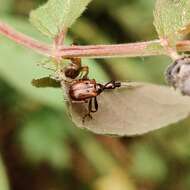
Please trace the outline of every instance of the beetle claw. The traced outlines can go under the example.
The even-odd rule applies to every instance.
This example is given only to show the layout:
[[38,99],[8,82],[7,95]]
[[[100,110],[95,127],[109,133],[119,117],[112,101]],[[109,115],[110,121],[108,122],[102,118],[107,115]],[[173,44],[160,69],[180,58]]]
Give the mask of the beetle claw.
[[93,119],[92,115],[89,113],[87,114],[85,114],[82,119],[82,121],[83,125],[85,123],[85,119],[88,117],[91,119]]

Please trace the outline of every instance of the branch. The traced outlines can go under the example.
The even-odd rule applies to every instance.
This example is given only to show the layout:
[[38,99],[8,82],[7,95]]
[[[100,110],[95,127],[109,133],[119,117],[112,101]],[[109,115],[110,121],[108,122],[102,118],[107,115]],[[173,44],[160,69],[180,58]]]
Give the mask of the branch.
[[61,47],[56,53],[56,56],[60,56],[64,58],[77,57],[99,58],[114,57],[137,57],[148,56],[165,54],[159,40],[155,40],[151,41],[144,42],[130,43],[124,44],[104,45],[93,45],[65,47],[66,46]]
[[[56,46],[43,43],[32,38],[24,34],[17,31],[8,25],[0,21],[0,34],[1,34],[18,43],[43,55],[56,58],[69,58],[78,57],[95,58],[118,57],[139,57],[148,56],[163,55],[167,55],[167,53],[164,49],[162,45],[160,40],[155,40],[144,42],[131,43],[125,44],[105,45],[101,45],[73,46],[64,46],[60,45]],[[178,51],[190,51],[190,41],[179,41],[176,46]],[[64,35],[63,34],[60,38],[58,45],[62,42]],[[65,30],[63,33],[64,34]]]
[[35,51],[38,53],[49,56],[51,48],[51,46],[44,43],[38,41],[22,33],[18,32],[14,29],[8,25],[2,22],[0,22],[0,34],[1,34],[7,37],[17,43]]

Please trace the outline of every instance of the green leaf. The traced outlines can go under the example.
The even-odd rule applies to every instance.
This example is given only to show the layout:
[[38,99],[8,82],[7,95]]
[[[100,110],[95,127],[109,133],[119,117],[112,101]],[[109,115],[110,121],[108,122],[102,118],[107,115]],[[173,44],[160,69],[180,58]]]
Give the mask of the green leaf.
[[143,181],[147,180],[148,181],[160,182],[164,180],[167,176],[168,172],[167,166],[165,161],[159,153],[158,153],[156,148],[152,146],[151,147],[149,143],[139,143],[141,144],[136,143],[136,144],[132,146],[133,163],[131,166],[131,170],[134,176],[139,178],[139,180]]
[[[60,89],[48,88],[37,88],[33,86],[32,86],[31,82],[33,79],[40,78],[46,76],[47,76],[52,73],[50,73],[44,69],[39,67],[37,67],[37,64],[41,58],[41,57],[34,53],[29,51],[26,49],[17,45],[10,41],[0,36],[0,41],[4,43],[0,46],[0,55],[1,59],[0,66],[0,74],[2,78],[6,80],[9,84],[20,92],[28,97],[46,104],[52,106],[53,106],[59,109],[63,109],[64,105],[63,97],[62,92]],[[11,57],[10,55],[11,52]]]
[[3,190],[9,190],[8,178],[7,177],[4,166],[3,162],[0,156],[0,189]]
[[82,120],[83,116],[88,113],[88,104],[76,104],[72,103],[69,107],[70,111],[73,121],[78,127],[87,129],[96,133],[101,134],[117,135],[122,136],[138,135],[152,131],[169,125],[170,124],[175,123],[183,119],[184,119],[190,115],[190,98],[182,96],[177,92],[172,89],[165,86],[161,86],[145,83],[134,83],[132,82],[128,84],[131,85],[131,88],[121,88],[116,90],[110,91],[106,91],[101,94],[97,97],[99,106],[98,112],[92,114],[93,119],[87,118],[83,124]]
[[157,0],[156,2],[154,16],[154,24],[156,28],[158,34],[161,39],[165,38],[169,40],[169,43],[176,43],[174,42],[182,37],[179,33],[178,31],[180,30],[188,24],[190,23],[190,1],[188,0]]
[[1,4],[0,9],[0,13],[5,13],[10,12],[13,7],[14,1],[12,0],[5,0],[7,1],[3,0],[0,0],[0,6]]
[[119,167],[114,167],[116,168],[109,168],[109,170],[106,175],[102,176],[104,177],[97,178],[96,182],[95,180],[94,190],[108,190],[106,189],[113,190],[117,190],[115,189],[122,190],[136,190],[135,186],[133,182],[129,176],[128,175],[123,168]]
[[71,124],[67,118],[63,114],[55,113],[47,109],[36,112],[31,116],[29,118],[25,123],[19,134],[19,138],[21,142],[23,148],[26,155],[30,161],[37,163],[38,162],[48,161],[52,165],[57,168],[62,168],[67,167],[70,163],[70,159],[69,154],[70,156],[69,148],[66,143],[67,135],[67,126],[71,126]]
[[62,31],[66,28],[69,28],[75,21],[83,12],[88,4],[91,0],[49,0],[48,2],[37,9],[31,12],[30,16],[30,20],[33,25],[42,33],[52,38],[53,38]]

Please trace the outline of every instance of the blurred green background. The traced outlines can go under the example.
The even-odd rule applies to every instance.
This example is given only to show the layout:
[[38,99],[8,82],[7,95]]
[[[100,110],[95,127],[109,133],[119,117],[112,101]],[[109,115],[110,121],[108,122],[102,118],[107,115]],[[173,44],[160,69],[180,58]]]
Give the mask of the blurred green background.
[[[178,124],[138,137],[118,138],[97,135],[75,128],[67,116],[61,89],[36,89],[30,83],[32,79],[47,76],[51,73],[36,65],[45,58],[0,36],[0,156],[0,190],[87,190],[184,190],[190,189],[190,129],[187,120]],[[153,11],[155,0],[112,0],[106,1],[94,0],[83,15],[73,26],[69,33],[70,43],[74,42],[80,44],[98,44],[123,43],[150,40],[157,38],[153,23]],[[170,62],[168,58],[159,56],[160,57],[136,58],[121,58],[94,60],[83,60],[90,67],[91,75],[99,81],[106,81],[111,79],[145,81],[163,84],[164,80],[163,71]],[[30,11],[44,2],[43,0],[0,0],[0,19],[7,22],[19,30],[38,39],[51,42],[38,33],[28,22],[28,15]]]

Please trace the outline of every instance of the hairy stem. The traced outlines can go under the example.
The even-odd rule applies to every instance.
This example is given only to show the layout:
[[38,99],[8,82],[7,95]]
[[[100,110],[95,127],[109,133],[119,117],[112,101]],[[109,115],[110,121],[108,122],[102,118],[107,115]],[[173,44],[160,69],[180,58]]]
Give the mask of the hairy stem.
[[63,58],[74,57],[80,57],[97,58],[116,57],[132,57],[157,55],[164,54],[163,49],[160,45],[160,41],[159,40],[155,40],[153,41],[142,42],[132,43],[123,44],[103,45],[96,45],[78,46],[66,47],[64,46],[60,48],[57,52],[56,56],[62,56]]
[[[38,41],[24,34],[17,31],[8,25],[0,21],[0,34],[1,34],[16,42],[17,43],[22,45],[35,51],[40,54],[58,59],[61,58],[85,57],[88,58],[95,58],[118,57],[139,57],[148,56],[163,55],[167,55],[167,53],[163,47],[160,40],[155,40],[144,42],[131,43],[125,44],[103,45],[98,45],[76,46],[78,45],[67,46],[61,45],[62,41],[63,41],[65,36],[66,30],[61,33],[56,42],[58,45],[55,49],[55,44],[51,45]],[[190,51],[190,41],[179,41],[176,46],[177,51]]]
[[67,33],[67,28],[64,28],[56,37],[54,40],[54,45],[57,47],[59,47],[61,44],[62,46]]
[[178,53],[176,47],[171,47],[169,44],[168,40],[165,38],[161,39],[160,38],[160,42],[163,47],[170,58],[174,61],[180,58],[181,57]]
[[49,56],[51,48],[51,46],[44,43],[38,41],[22,33],[18,32],[14,29],[8,25],[2,22],[0,22],[0,34],[1,34],[7,37],[15,42],[33,50],[41,54]]

